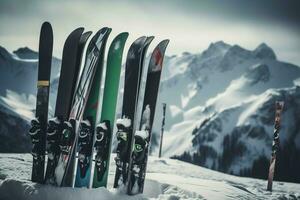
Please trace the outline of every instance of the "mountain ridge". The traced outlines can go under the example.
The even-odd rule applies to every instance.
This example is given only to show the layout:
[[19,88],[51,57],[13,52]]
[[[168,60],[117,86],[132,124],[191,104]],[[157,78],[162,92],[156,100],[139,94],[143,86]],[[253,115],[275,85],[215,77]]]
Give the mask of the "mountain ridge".
[[[180,70],[174,69],[172,76],[163,79],[157,112],[162,110],[160,103],[168,103],[166,122],[163,155],[186,161],[220,171],[237,175],[250,176],[260,178],[266,178],[273,137],[274,109],[276,91],[287,91],[279,99],[287,101],[295,97],[295,105],[298,105],[297,98],[299,89],[296,83],[300,76],[300,70],[298,66],[277,60],[275,52],[265,43],[261,43],[253,50],[248,50],[238,45],[227,45],[221,42],[210,44],[207,50],[200,54],[190,54],[187,62],[180,57],[173,57],[166,61],[167,72],[174,68],[181,68]],[[285,159],[289,162],[282,162],[277,166],[280,180],[295,181],[300,182],[300,176],[294,167],[286,163],[294,163],[295,166],[300,167],[297,156],[280,156],[279,160]],[[283,152],[295,152],[300,156],[300,146],[292,145],[300,136],[300,132],[293,131],[295,136],[287,139],[282,145]],[[260,116],[263,111],[257,106],[264,103],[264,95],[269,91],[275,91],[270,93],[272,97],[266,104],[265,109],[269,111],[263,114],[268,116]],[[160,118],[158,116],[154,130],[159,133]],[[293,115],[288,118],[296,124],[297,115]],[[253,120],[258,116],[263,118],[268,117],[267,121]],[[247,133],[251,139],[241,142],[240,138],[246,137]],[[292,129],[297,130],[292,124],[285,121],[286,125]],[[292,90],[295,86],[297,91],[288,96],[288,91]],[[259,144],[250,149],[248,142]],[[256,117],[249,115],[249,113],[257,113]],[[296,112],[300,112],[300,108],[295,107]],[[220,52],[218,45],[224,47]],[[281,140],[285,140],[285,136],[281,136]],[[289,111],[293,105],[288,105]],[[181,97],[175,99],[176,95]],[[256,102],[253,106],[252,100]],[[249,158],[246,163],[245,158]]]

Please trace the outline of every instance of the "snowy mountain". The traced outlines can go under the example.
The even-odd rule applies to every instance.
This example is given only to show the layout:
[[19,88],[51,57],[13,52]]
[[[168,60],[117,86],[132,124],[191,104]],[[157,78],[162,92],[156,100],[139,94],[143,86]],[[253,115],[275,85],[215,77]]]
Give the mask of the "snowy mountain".
[[7,97],[0,97],[0,123],[1,121],[0,128],[0,152],[13,153],[31,152],[31,143],[29,138],[27,134],[29,129],[29,120],[33,118],[32,105],[32,101],[36,100],[31,96],[28,101],[25,95],[21,96],[13,92],[8,90],[8,94]]
[[273,50],[264,43],[252,51],[243,48],[237,45],[232,46],[222,42],[211,43],[208,49],[200,54],[193,54],[185,53],[180,56],[168,57],[165,61],[165,67],[156,114],[156,120],[155,131],[158,132],[161,118],[161,103],[167,103],[166,129],[163,147],[163,156],[176,158],[213,169],[228,173],[263,178],[267,177],[267,169],[271,152],[271,145],[273,137],[274,109],[275,100],[283,100],[287,103],[283,114],[282,129],[280,136],[282,153],[279,157],[277,179],[282,180],[295,181],[300,182],[300,174],[296,169],[300,167],[300,131],[297,124],[299,118],[297,114],[300,110],[299,105],[299,88],[300,68],[294,65],[278,61]]
[[[37,75],[38,53],[26,47],[19,49],[10,54],[7,50],[0,46],[0,122],[0,152],[27,152],[31,151],[31,143],[27,134],[29,129],[29,122],[34,116],[34,112],[36,101],[36,87]],[[56,93],[58,84],[56,80],[59,73],[60,65],[60,60],[56,58],[53,58],[52,63],[51,82],[50,105],[50,114],[51,114],[55,104]]]
[[[28,48],[29,47],[20,48],[12,53],[9,52],[4,48],[0,46],[0,96],[6,97],[7,93],[7,89],[8,90],[21,94],[30,95],[36,95],[37,68],[38,64],[38,53]],[[54,57],[52,60],[51,81],[58,77],[60,68],[61,62],[60,60]],[[53,108],[55,104],[55,99],[53,98],[57,89],[57,84],[51,84],[51,93],[50,100],[51,108]]]
[[266,191],[267,180],[239,177],[225,174],[187,163],[181,161],[164,158],[159,159],[155,157],[150,157],[147,170],[144,194],[131,196],[125,195],[123,190],[116,190],[112,188],[113,181],[115,173],[115,163],[113,159],[116,154],[111,155],[108,182],[108,188],[101,187],[92,189],[63,187],[56,187],[48,185],[41,185],[33,183],[29,180],[31,171],[32,157],[30,154],[0,154],[0,200],[50,200],[54,199],[61,200],[99,200],[115,200],[119,199],[126,200],[143,200],[147,199],[156,200],[175,200],[179,199],[184,200],[222,200],[245,199],[274,199],[289,200],[300,199],[300,184],[280,182],[275,181],[273,185],[273,193]]

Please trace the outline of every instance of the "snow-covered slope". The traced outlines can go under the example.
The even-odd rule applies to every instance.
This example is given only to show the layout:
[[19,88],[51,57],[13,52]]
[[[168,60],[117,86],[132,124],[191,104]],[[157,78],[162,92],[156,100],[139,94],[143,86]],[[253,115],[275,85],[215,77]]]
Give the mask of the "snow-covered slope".
[[298,184],[279,182],[274,182],[272,193],[266,191],[266,181],[257,179],[247,178],[243,178],[225,174],[180,161],[163,158],[159,159],[154,157],[150,157],[146,178],[144,195],[127,196],[120,189],[119,191],[112,189],[112,183],[114,176],[115,166],[113,160],[114,155],[112,155],[110,166],[109,181],[108,190],[104,188],[91,189],[79,188],[62,188],[35,184],[30,181],[31,165],[31,154],[0,154],[0,200],[36,200],[40,199],[47,200],[93,200],[99,199],[103,200],[126,199],[130,200],[149,199],[169,200],[182,199],[209,199],[218,200],[241,199],[300,199],[300,185]]
[[32,103],[35,99],[31,96],[27,99],[25,94],[21,96],[13,92],[8,90],[6,97],[0,97],[0,152],[12,152],[10,153],[16,152],[20,153],[25,152],[29,152],[31,149],[31,143],[28,135],[27,135],[29,128],[29,120],[33,118]]
[[[0,96],[6,96],[7,89],[19,94],[28,96],[32,95],[36,96],[37,67],[38,63],[38,53],[28,48],[29,47],[20,48],[12,53],[9,52],[4,48],[0,46]],[[50,104],[51,106],[50,111],[54,107],[56,98],[56,93],[58,84],[54,80],[58,76],[60,68],[61,62],[60,60],[54,57],[52,60],[51,81],[53,81],[51,85]]]
[[[237,45],[231,46],[223,42],[217,42],[211,44],[205,51],[200,54],[191,54],[185,53],[180,56],[166,57],[164,64],[164,69],[162,77],[162,84],[160,90],[160,95],[158,101],[158,113],[161,113],[161,103],[165,102],[169,104],[167,115],[168,122],[165,129],[170,129],[174,124],[184,120],[184,113],[196,107],[203,106],[210,99],[225,91],[230,85],[232,80],[235,80],[248,73],[248,78],[258,82],[257,78],[262,78],[265,84],[261,84],[257,89],[259,91],[249,91],[236,84],[248,96],[254,92],[259,93],[263,92],[267,89],[272,88],[279,88],[293,86],[293,80],[300,77],[300,68],[296,66],[278,61],[273,50],[264,43],[258,46],[255,50],[251,51],[244,49]],[[156,128],[160,125],[158,117],[157,118]],[[264,78],[263,76],[265,72],[267,73]]]
[[[276,100],[286,100],[286,107],[283,124],[282,134],[280,135],[282,152],[289,154],[285,157],[288,162],[278,162],[284,164],[279,169],[280,178],[291,181],[300,181],[300,175],[296,169],[300,167],[299,159],[300,153],[300,131],[297,124],[299,117],[296,113],[300,113],[299,104],[299,89],[294,85],[299,85],[300,68],[294,65],[278,61],[272,49],[263,43],[251,52],[237,45],[229,45],[221,41],[211,44],[206,51],[200,54],[193,54],[185,53],[180,56],[167,57],[163,77],[155,120],[154,131],[158,134],[161,122],[162,104],[167,102],[166,129],[163,147],[163,155],[177,158],[224,172],[264,178],[267,172],[268,160],[271,154],[271,149],[274,115],[274,104]],[[263,165],[262,169],[255,171],[257,165]],[[282,171],[289,171],[285,175]]]

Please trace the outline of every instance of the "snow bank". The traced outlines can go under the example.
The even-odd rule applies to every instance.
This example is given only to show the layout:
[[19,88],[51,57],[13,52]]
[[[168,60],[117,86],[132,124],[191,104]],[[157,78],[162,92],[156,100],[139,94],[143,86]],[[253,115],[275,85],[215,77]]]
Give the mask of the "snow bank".
[[[224,200],[231,199],[235,200],[240,199],[300,199],[300,184],[287,183],[274,181],[274,189],[273,193],[266,191],[266,180],[255,179],[232,176],[180,161],[162,158],[149,157],[149,162],[147,170],[144,194],[129,196],[120,190],[116,190],[112,188],[112,180],[114,176],[115,165],[113,161],[110,164],[110,168],[108,185],[108,189],[104,188],[89,189],[83,188],[77,188],[57,187],[37,184],[30,181],[31,165],[32,158],[30,154],[0,154],[0,200],[95,200],[115,200],[119,199],[126,200],[141,200],[148,199],[152,200],[159,199],[157,200],[203,199]],[[112,157],[116,156],[113,153]]]

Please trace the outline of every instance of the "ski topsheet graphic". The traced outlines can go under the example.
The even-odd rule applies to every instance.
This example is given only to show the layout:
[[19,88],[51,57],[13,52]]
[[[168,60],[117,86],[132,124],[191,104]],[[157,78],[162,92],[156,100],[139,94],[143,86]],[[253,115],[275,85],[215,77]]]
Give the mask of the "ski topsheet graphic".
[[154,37],[140,37],[130,46],[127,57],[126,64],[125,75],[124,92],[122,110],[122,118],[117,120],[116,124],[118,129],[116,135],[117,133],[117,155],[115,159],[116,163],[116,171],[114,183],[114,188],[122,186],[126,184],[128,172],[128,168],[131,157],[131,153],[133,134],[133,127],[135,119],[135,116],[139,93],[140,81],[144,59],[147,49]]
[[106,187],[108,175],[111,144],[112,132],[114,123],[118,94],[120,74],[121,70],[122,62],[122,57],[125,44],[129,34],[124,32],[117,35],[111,44],[108,53],[107,64],[104,87],[102,104],[101,113],[96,120],[95,134],[93,140],[93,144],[92,153],[93,157],[92,162],[92,174],[89,186],[92,187]]
[[131,160],[129,167],[128,183],[127,194],[133,194],[142,193],[144,185],[148,155],[151,138],[152,125],[153,123],[155,112],[157,98],[160,80],[162,69],[163,60],[166,48],[170,40],[164,40],[160,42],[154,50],[151,56],[148,69],[143,101],[141,121],[137,121],[138,125],[134,137],[134,143]]
[[62,129],[62,125],[63,121],[67,119],[69,115],[74,91],[74,87],[73,87],[76,83],[77,78],[79,69],[79,65],[76,64],[80,43],[80,39],[82,36],[83,28],[78,28],[71,33],[66,40],[63,51],[62,61],[57,95],[55,111],[54,118],[49,120],[48,124],[47,133],[47,147],[48,157],[47,168],[45,178],[45,182],[48,183],[55,184],[54,175],[60,153],[59,143]]
[[33,119],[31,123],[32,127],[29,131],[33,145],[32,153],[33,157],[33,161],[31,181],[35,182],[42,183],[44,182],[45,161],[46,141],[46,133],[48,117],[49,88],[50,77],[51,69],[52,56],[53,42],[53,33],[52,28],[49,22],[44,22],[41,28],[39,44],[39,54],[38,71],[37,94],[36,110],[35,119]]
[[104,60],[106,42],[111,31],[111,29],[108,29],[102,40],[102,43],[99,50],[98,61],[95,74],[92,83],[90,92],[87,98],[87,102],[84,111],[82,120],[79,125],[78,136],[77,142],[75,148],[75,162],[73,172],[73,178],[72,187],[89,187],[91,168],[92,142],[94,133],[95,122],[97,117],[99,114],[99,109],[101,105],[100,99],[100,95],[102,75]]
[[80,121],[82,117],[83,113],[91,87],[91,84],[93,80],[100,53],[101,45],[103,45],[103,39],[110,29],[106,28],[103,28],[96,33],[91,40],[86,50],[86,55],[85,60],[84,67],[82,72],[75,92],[69,117],[69,121],[66,121],[63,126],[64,126],[62,133],[60,145],[61,149],[60,157],[55,172],[55,176],[57,184],[63,186],[72,186],[72,175],[74,164],[74,147],[76,143],[77,138],[76,131],[77,130],[76,121]]
[[281,124],[281,113],[283,112],[284,102],[282,101],[276,101],[275,106],[275,117],[274,134],[274,138],[272,146],[272,153],[269,170],[268,179],[267,189],[268,191],[272,191],[272,186],[274,174],[275,169],[276,157],[277,152],[279,148],[279,132],[281,127],[280,122]]

